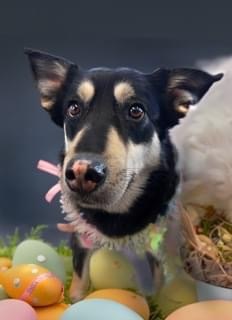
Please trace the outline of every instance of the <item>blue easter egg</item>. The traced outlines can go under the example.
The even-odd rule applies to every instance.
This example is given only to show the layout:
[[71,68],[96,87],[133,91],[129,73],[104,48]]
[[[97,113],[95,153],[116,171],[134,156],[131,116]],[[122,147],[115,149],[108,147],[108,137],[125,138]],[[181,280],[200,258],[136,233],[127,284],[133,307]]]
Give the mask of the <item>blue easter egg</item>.
[[84,300],[74,304],[63,313],[60,319],[61,320],[110,320],[144,320],[139,315],[132,310],[125,306],[117,302],[111,300],[101,299],[87,299],[89,300]]

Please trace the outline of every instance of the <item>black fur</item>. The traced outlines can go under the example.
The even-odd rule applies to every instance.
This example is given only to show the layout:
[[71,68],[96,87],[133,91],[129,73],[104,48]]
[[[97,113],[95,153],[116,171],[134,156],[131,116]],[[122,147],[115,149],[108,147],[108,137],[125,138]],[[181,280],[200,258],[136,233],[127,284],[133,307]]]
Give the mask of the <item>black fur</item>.
[[79,277],[81,278],[83,273],[85,260],[87,256],[88,252],[88,249],[83,248],[80,244],[76,235],[77,234],[72,234],[70,242],[70,245],[73,252],[73,267]]

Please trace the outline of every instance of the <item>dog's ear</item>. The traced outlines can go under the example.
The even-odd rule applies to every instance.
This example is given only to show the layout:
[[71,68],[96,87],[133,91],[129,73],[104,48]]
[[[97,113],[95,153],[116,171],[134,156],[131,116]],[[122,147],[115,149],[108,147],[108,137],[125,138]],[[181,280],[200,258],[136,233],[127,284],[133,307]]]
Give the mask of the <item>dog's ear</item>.
[[42,107],[51,113],[56,102],[60,92],[64,85],[69,75],[71,69],[78,67],[73,63],[60,57],[54,56],[43,52],[30,49],[25,49],[25,52],[28,56],[33,74],[40,94]]
[[187,113],[190,106],[195,104],[201,99],[211,86],[214,82],[218,81],[223,77],[222,73],[215,75],[211,75],[208,73],[200,70],[187,68],[179,68],[177,69],[168,70],[166,69],[159,69],[153,72],[150,76],[163,105],[164,110],[160,110],[165,112],[164,118],[165,118],[168,127],[171,127],[177,124],[180,118],[184,117]]

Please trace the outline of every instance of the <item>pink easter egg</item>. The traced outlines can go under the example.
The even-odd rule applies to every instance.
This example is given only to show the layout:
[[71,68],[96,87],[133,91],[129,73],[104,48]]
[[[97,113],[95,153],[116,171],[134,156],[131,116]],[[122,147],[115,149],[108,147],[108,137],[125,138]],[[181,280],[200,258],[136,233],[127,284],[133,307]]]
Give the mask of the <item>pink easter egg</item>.
[[208,301],[203,301],[184,306],[178,309],[169,315],[166,319],[167,320],[223,320],[231,320],[232,318],[232,301],[220,300],[212,300]]
[[0,320],[4,320],[8,319],[13,320],[20,320],[18,319],[27,320],[37,320],[37,316],[35,310],[27,303],[23,301],[14,299],[6,299],[1,301],[0,302]]

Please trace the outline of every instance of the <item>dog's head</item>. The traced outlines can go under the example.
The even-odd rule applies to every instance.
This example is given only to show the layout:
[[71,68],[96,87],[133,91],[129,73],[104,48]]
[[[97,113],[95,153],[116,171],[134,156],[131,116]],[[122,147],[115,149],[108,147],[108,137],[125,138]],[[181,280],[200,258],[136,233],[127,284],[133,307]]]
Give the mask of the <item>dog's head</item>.
[[[27,50],[33,72],[40,94],[42,107],[49,112],[53,121],[58,125],[64,128],[65,141],[64,156],[62,160],[62,190],[77,208],[83,208],[87,210],[97,209],[99,214],[127,215],[132,208],[136,213],[136,206],[148,187],[154,193],[150,200],[163,202],[162,192],[166,195],[165,202],[169,200],[173,194],[176,185],[170,177],[175,175],[174,164],[174,153],[170,151],[171,145],[166,134],[169,128],[178,123],[179,118],[183,117],[191,104],[198,102],[214,82],[220,79],[221,75],[213,76],[203,71],[192,69],[159,69],[149,74],[126,68],[115,69],[99,68],[84,71],[73,63],[62,58],[31,50]],[[166,185],[172,185],[172,192],[166,190]],[[145,207],[147,199],[143,198]],[[140,211],[142,207],[140,202]]]

